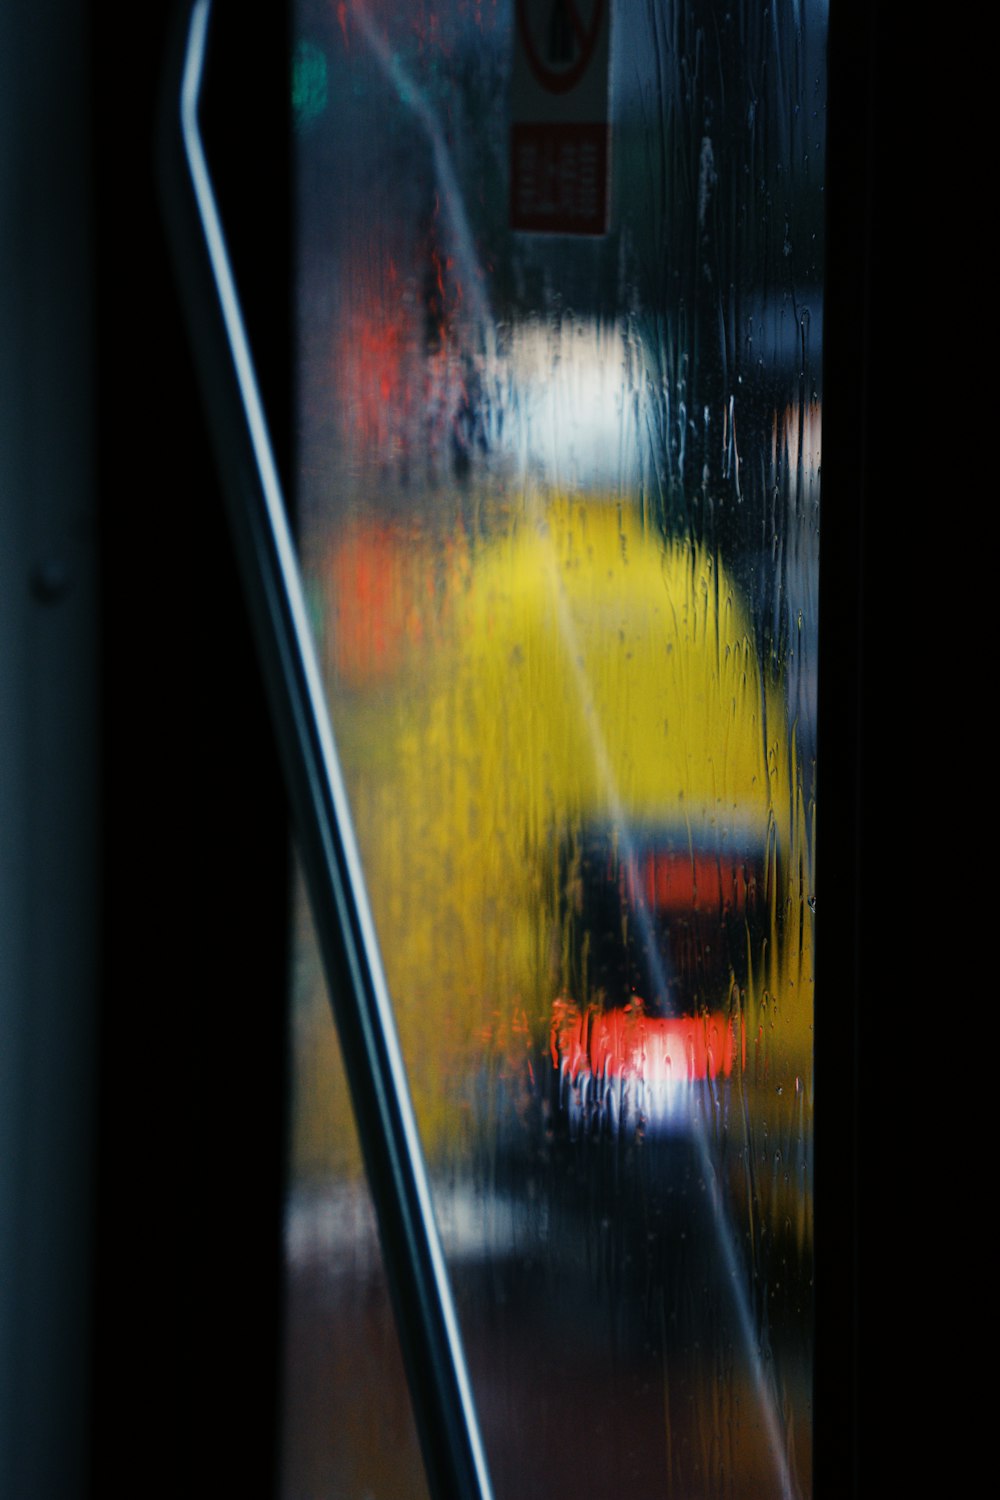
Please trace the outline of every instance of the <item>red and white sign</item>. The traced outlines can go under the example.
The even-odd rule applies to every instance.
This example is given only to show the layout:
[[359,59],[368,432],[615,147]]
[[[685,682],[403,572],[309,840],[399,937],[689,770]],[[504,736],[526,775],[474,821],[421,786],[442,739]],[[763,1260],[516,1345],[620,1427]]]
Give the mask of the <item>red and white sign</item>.
[[610,0],[515,0],[515,43],[511,98],[511,183],[510,222],[513,230],[566,234],[600,235],[606,231],[608,214],[609,126]]

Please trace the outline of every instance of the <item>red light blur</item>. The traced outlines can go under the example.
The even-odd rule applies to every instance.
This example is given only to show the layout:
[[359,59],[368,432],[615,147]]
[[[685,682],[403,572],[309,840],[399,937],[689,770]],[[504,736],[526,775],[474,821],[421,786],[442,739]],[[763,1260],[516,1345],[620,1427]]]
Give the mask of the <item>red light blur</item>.
[[[690,1082],[731,1076],[737,1051],[737,1019],[719,1011],[694,1017],[648,1018],[640,1002],[615,1010],[579,1009],[572,1001],[556,1000],[553,1009],[550,1050],[553,1066],[564,1068],[573,1082],[584,1072],[602,1078],[630,1076],[648,1084]],[[741,1058],[745,1067],[745,1036],[740,1043]]]
[[702,852],[669,853],[654,851],[628,862],[627,871],[630,893],[639,892],[651,912],[727,909],[743,912],[746,908],[748,891],[754,878],[740,863],[725,862],[716,855]]

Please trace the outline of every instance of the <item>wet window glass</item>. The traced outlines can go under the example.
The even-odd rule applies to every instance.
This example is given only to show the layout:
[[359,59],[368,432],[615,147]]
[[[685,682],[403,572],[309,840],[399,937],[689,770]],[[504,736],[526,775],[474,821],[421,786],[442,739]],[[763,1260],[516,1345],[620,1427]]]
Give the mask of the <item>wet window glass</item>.
[[[610,4],[608,0],[297,1],[292,78],[297,150],[299,514],[304,573],[334,727],[415,1106],[496,1497],[605,1496],[629,1481],[663,1497],[810,1496],[812,1415],[813,834],[820,466],[826,6],[819,0]],[[294,981],[294,1133],[287,1215],[284,1496],[423,1496],[426,1491],[337,1041],[303,902]]]

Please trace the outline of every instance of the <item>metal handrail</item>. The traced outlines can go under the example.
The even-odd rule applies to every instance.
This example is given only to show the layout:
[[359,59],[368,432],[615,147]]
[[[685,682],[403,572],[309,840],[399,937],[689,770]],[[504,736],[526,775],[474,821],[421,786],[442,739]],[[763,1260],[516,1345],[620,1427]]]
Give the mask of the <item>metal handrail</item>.
[[297,837],[380,1231],[381,1242],[431,1494],[439,1500],[491,1500],[490,1482],[398,1038],[304,600],[302,584],[199,124],[211,0],[193,0],[165,89],[161,136],[161,170],[167,218],[194,352],[282,756]]

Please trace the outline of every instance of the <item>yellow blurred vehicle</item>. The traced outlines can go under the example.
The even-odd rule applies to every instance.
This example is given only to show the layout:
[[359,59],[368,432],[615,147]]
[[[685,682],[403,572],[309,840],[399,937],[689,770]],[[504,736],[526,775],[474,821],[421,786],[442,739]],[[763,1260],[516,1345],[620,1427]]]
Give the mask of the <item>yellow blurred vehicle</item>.
[[[597,1047],[607,1068],[694,1077],[726,1072],[808,1078],[811,1030],[808,936],[800,918],[804,897],[804,811],[796,800],[793,753],[780,686],[764,680],[746,613],[717,557],[691,541],[661,539],[629,506],[591,498],[542,497],[471,538],[453,529],[436,539],[401,525],[347,525],[327,555],[326,663],[334,718],[417,1110],[431,1155],[480,1109],[483,1067],[534,1069],[548,1055],[591,1068]],[[611,1034],[599,1019],[626,1010]]]

